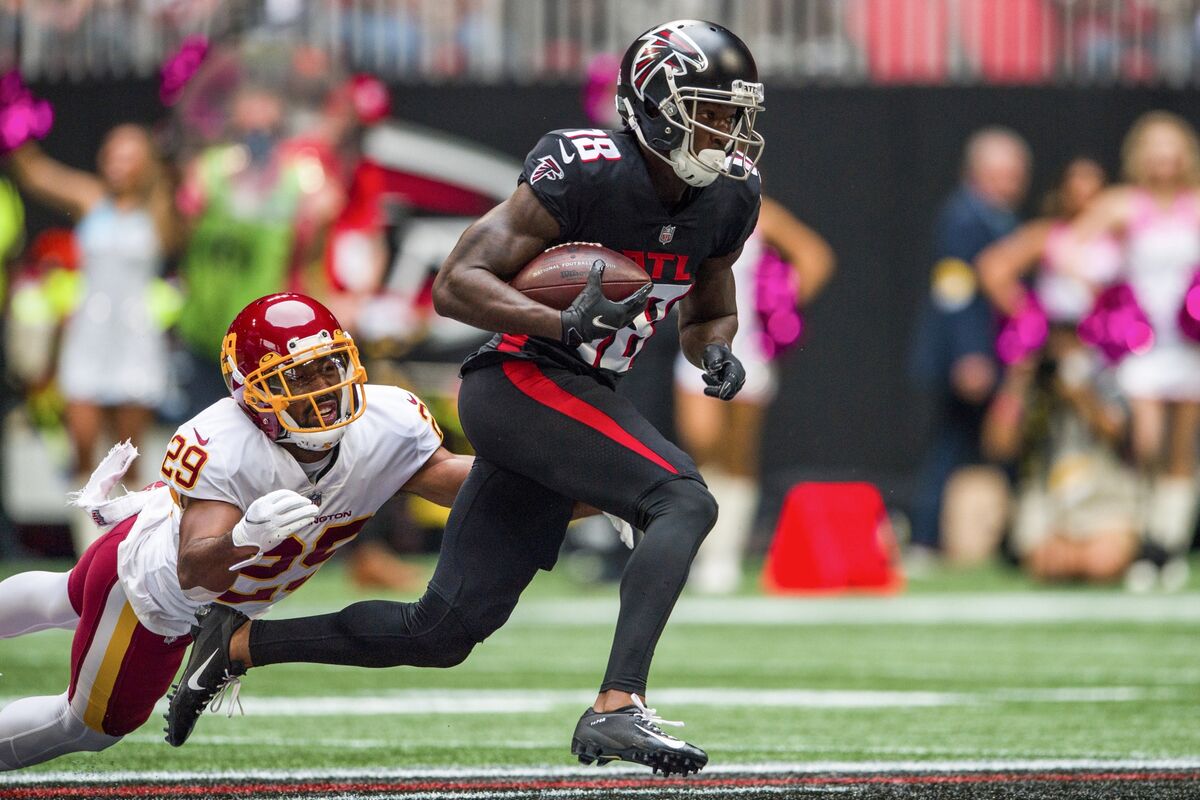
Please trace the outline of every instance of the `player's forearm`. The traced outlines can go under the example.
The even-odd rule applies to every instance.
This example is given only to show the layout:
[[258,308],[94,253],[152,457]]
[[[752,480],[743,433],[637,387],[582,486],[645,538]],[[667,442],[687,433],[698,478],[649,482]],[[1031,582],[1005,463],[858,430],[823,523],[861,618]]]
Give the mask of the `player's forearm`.
[[556,339],[562,336],[561,312],[525,297],[483,266],[453,265],[447,264],[439,274],[434,286],[433,294],[434,306],[439,314],[487,331],[515,334],[524,334]]
[[254,555],[258,551],[252,546],[237,547],[233,544],[231,535],[227,533],[223,535],[193,540],[181,547],[178,558],[177,573],[181,588],[185,590],[200,587],[215,592],[222,592],[230,588],[236,579],[238,573],[230,571],[230,567]]
[[737,317],[735,313],[701,322],[688,323],[682,326],[680,332],[680,341],[682,352],[689,362],[702,369],[702,356],[706,346],[716,343],[730,346],[738,329]]

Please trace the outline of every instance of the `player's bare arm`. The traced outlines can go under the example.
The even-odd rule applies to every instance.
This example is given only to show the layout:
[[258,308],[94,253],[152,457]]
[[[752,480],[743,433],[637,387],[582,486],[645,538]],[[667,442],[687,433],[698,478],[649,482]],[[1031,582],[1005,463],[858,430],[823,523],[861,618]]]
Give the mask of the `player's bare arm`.
[[738,328],[735,295],[735,285],[732,266],[742,252],[740,248],[733,253],[703,262],[697,275],[694,288],[680,303],[679,327],[681,348],[686,358],[693,364],[703,369],[703,356],[705,348],[711,344],[731,345]]
[[702,369],[706,395],[725,401],[731,401],[745,384],[746,370],[732,351],[732,341],[737,329],[735,287],[732,266],[742,252],[740,246],[736,251],[726,256],[709,259],[702,263],[692,291],[681,304],[680,325],[682,351],[688,359]]
[[433,289],[433,300],[438,313],[481,329],[503,333],[526,334],[557,339],[562,335],[562,324],[559,312],[524,296],[507,283],[522,267],[553,242],[559,233],[559,225],[526,184],[521,184],[509,198],[471,225],[464,233],[438,273]]
[[232,541],[231,531],[243,516],[242,511],[232,504],[216,500],[199,500],[191,499],[186,501],[180,524],[179,541],[178,572],[181,589],[187,590],[199,587],[215,592],[223,592],[231,586],[237,576],[229,567],[254,555],[255,547],[237,547]]
[[438,448],[402,488],[403,491],[411,493],[444,507],[450,507],[461,486],[466,479],[474,460],[473,456],[453,453],[445,448]]

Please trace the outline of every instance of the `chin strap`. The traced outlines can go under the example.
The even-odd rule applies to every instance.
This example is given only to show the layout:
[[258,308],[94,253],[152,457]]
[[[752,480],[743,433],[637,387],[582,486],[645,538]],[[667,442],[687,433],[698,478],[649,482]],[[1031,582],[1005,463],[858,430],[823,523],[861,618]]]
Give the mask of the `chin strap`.
[[[690,186],[701,188],[712,184],[719,175],[726,158],[724,151],[712,148],[703,150],[697,155],[692,155],[685,145],[670,151],[670,163],[677,176]],[[686,145],[690,136],[684,139]]]

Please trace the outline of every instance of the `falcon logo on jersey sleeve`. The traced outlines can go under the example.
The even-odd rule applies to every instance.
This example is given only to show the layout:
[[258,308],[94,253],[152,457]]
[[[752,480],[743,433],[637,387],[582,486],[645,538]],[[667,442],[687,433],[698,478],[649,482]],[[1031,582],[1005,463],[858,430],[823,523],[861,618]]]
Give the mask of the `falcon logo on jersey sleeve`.
[[671,69],[675,75],[687,74],[689,64],[698,71],[704,71],[708,65],[708,58],[699,47],[687,34],[665,25],[646,34],[642,39],[644,43],[634,57],[630,73],[630,82],[638,97],[644,99],[644,90],[653,75],[663,69]]
[[537,165],[531,174],[529,180],[530,184],[533,184],[544,178],[551,180],[560,180],[566,176],[562,168],[557,162],[552,155],[547,155],[540,158]]

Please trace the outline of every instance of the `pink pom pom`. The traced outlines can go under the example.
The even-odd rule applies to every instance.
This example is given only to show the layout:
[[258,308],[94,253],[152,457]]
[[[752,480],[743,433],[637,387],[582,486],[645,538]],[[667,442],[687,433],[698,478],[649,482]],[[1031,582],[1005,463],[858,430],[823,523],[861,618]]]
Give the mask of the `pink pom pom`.
[[0,106],[10,104],[22,96],[27,92],[19,71],[14,68],[0,77]]
[[798,308],[799,288],[795,270],[773,249],[764,246],[762,255],[755,269],[755,299],[756,311],[761,327],[760,344],[765,355],[772,360],[799,343],[803,332],[803,318]]
[[350,97],[357,117],[362,125],[373,125],[389,116],[391,109],[391,100],[390,93],[385,84],[375,77],[367,74],[357,74],[350,79],[349,84]]
[[1045,344],[1048,334],[1049,324],[1045,310],[1034,293],[1030,292],[1025,295],[1016,313],[1002,321],[995,345],[996,353],[1001,362],[1008,365],[1021,361],[1038,350]]
[[160,71],[160,99],[163,104],[169,106],[174,104],[180,99],[187,84],[198,70],[207,55],[209,48],[207,39],[201,35],[194,35],[185,38],[176,52],[163,61]]
[[1098,349],[1110,364],[1115,364],[1127,355],[1145,353],[1153,346],[1155,339],[1154,332],[1132,289],[1126,282],[1108,287],[1097,295],[1093,309],[1079,324],[1078,331],[1081,340]]
[[1178,315],[1178,323],[1181,331],[1187,338],[1200,343],[1200,268],[1194,274],[1189,287],[1186,293]]
[[42,139],[49,131],[53,122],[53,111],[48,101],[34,97],[25,85],[18,71],[13,70],[0,77],[0,155],[13,151],[31,139]]

